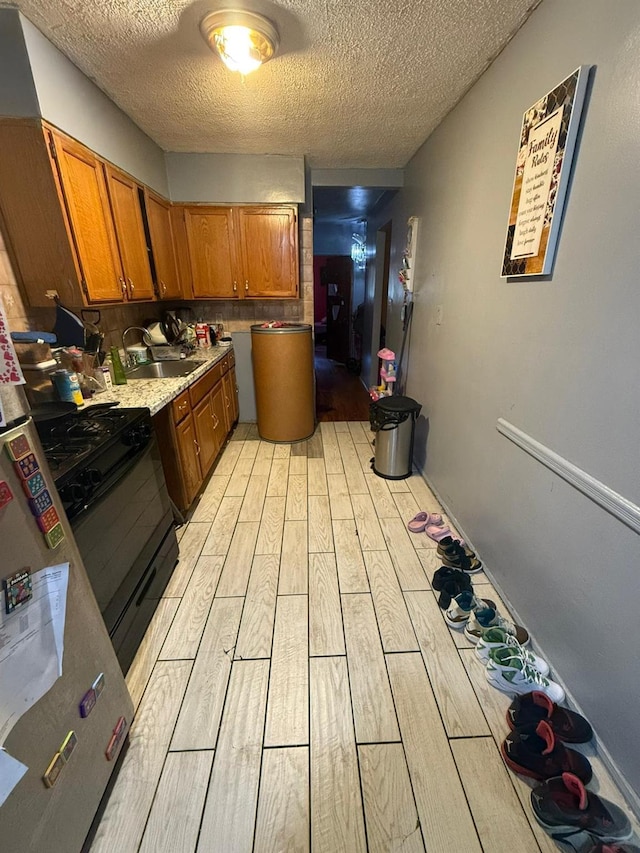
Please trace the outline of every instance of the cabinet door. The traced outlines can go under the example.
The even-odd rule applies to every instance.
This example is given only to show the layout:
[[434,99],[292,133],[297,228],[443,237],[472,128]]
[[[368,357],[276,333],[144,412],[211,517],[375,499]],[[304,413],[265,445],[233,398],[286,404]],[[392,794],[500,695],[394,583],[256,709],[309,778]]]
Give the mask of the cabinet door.
[[189,415],[175,428],[178,445],[181,467],[182,481],[185,497],[185,507],[190,505],[198,490],[202,481],[201,471],[199,462],[200,448],[196,435],[193,417]]
[[191,269],[193,297],[237,298],[238,294],[237,265],[234,240],[234,226],[231,208],[221,207],[186,207],[184,212],[190,265]]
[[145,189],[145,203],[151,241],[151,247],[155,268],[156,282],[159,299],[171,299],[180,298],[182,294],[177,269],[176,255],[172,230],[170,204],[149,191]]
[[244,297],[266,298],[271,297],[278,298],[295,297],[298,293],[298,243],[296,210],[291,207],[238,207],[236,211],[239,232],[243,274],[241,284]]
[[83,288],[88,302],[122,302],[124,284],[120,260],[102,165],[90,151],[78,143],[61,135],[49,131],[67,212],[83,278]]
[[154,299],[154,291],[150,268],[148,250],[141,210],[138,184],[130,178],[107,164],[105,167],[117,237],[127,286],[127,297],[133,301],[144,300],[148,301]]
[[227,433],[230,431],[238,416],[238,405],[235,372],[235,368],[231,368],[223,377],[223,390],[225,418]]
[[197,441],[200,448],[199,459],[203,479],[207,474],[216,457],[219,446],[218,436],[216,430],[216,420],[211,403],[211,396],[209,393],[193,410],[193,416],[196,432]]
[[217,445],[216,450],[216,455],[225,442],[229,429],[227,422],[225,399],[224,378],[211,390],[210,400]]

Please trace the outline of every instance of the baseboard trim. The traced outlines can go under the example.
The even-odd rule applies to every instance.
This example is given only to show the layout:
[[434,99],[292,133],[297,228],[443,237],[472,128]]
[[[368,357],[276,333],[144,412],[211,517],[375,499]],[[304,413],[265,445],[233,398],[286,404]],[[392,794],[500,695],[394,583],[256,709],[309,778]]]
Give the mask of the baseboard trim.
[[496,428],[500,433],[555,473],[583,494],[636,532],[640,534],[640,507],[573,464],[509,422],[500,417],[497,422]]

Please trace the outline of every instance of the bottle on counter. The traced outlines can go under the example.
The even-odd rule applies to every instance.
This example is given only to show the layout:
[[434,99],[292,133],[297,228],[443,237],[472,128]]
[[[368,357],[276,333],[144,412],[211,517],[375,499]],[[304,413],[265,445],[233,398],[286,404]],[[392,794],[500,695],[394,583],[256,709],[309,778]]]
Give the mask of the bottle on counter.
[[111,364],[113,373],[113,381],[115,385],[123,385],[127,384],[127,379],[118,348],[115,345],[110,347]]

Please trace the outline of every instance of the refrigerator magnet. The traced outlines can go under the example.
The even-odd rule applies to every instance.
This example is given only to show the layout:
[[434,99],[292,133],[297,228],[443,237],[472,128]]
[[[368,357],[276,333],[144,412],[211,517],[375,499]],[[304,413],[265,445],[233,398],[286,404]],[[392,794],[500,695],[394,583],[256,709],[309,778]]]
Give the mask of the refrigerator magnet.
[[78,742],[77,736],[74,731],[70,731],[63,742],[59,749],[59,753],[65,763],[68,761]]
[[41,531],[45,534],[50,532],[60,520],[56,510],[53,506],[48,509],[40,516],[36,518],[37,523]]
[[3,580],[3,586],[4,592],[6,613],[9,614],[32,598],[33,593],[30,569],[23,569],[23,570]]
[[39,470],[39,465],[35,456],[33,453],[28,453],[26,456],[14,462],[14,466],[20,478],[24,480],[28,479]]
[[29,499],[28,503],[34,516],[38,517],[44,514],[49,508],[53,506],[53,502],[50,495],[49,490],[45,489],[33,498]]
[[32,450],[25,434],[22,433],[5,443],[8,454],[13,461],[18,461]]
[[23,489],[27,497],[28,498],[32,498],[39,494],[46,486],[44,478],[41,472],[36,472],[32,477],[22,482]]
[[9,503],[13,500],[13,495],[9,486],[5,481],[0,481],[0,509],[4,508]]
[[60,522],[59,522],[47,532],[44,535],[47,545],[52,550],[56,548],[65,537],[64,531]]
[[54,757],[42,777],[45,785],[49,788],[52,788],[56,782],[64,766],[64,761],[59,752]]

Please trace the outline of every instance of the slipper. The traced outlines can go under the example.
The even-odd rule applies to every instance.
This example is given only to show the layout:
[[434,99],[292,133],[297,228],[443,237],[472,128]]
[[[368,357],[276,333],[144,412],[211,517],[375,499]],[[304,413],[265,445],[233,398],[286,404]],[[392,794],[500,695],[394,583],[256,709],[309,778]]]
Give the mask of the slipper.
[[[425,528],[426,535],[434,541],[438,542],[448,537],[453,537],[454,534],[448,526],[427,525]],[[465,544],[460,540],[463,545]]]
[[442,526],[444,523],[441,515],[436,513],[423,512],[419,512],[407,525],[408,530],[413,533],[420,533],[424,531],[427,525]]

